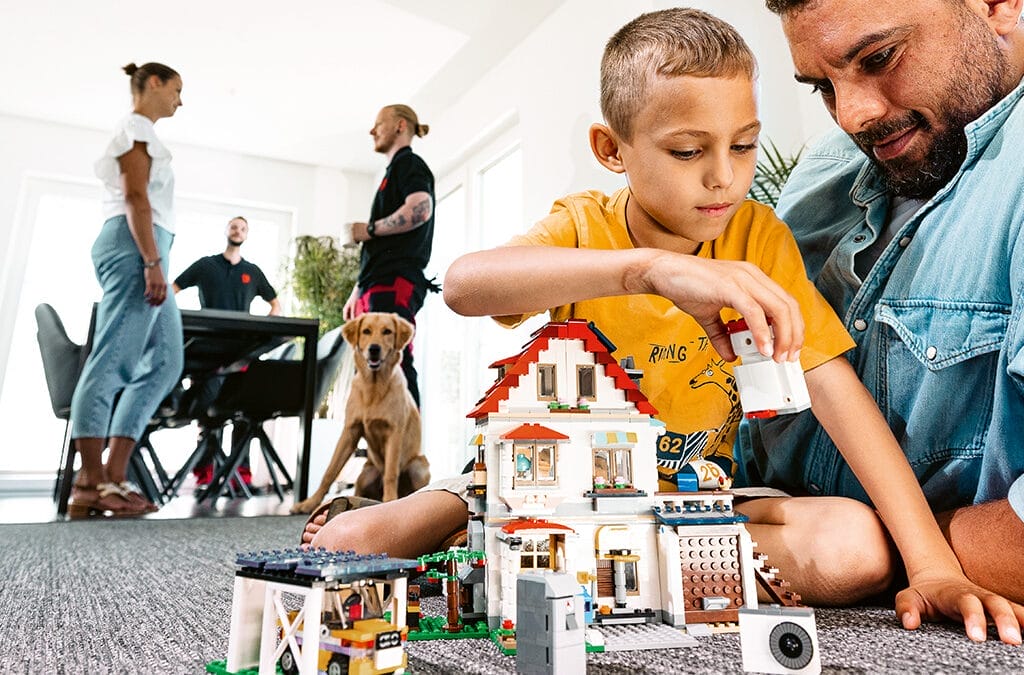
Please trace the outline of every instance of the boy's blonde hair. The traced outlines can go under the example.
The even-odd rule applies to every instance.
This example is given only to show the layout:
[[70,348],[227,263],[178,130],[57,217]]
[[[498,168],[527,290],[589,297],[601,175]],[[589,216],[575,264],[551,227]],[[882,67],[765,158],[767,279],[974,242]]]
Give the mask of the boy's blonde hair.
[[632,120],[644,104],[650,82],[655,76],[672,77],[686,75],[702,77],[725,77],[746,74],[752,81],[756,76],[756,59],[746,43],[731,25],[711,15],[696,9],[674,8],[643,14],[625,25],[608,40],[601,63],[601,109],[607,125],[624,140],[629,141],[632,136]]

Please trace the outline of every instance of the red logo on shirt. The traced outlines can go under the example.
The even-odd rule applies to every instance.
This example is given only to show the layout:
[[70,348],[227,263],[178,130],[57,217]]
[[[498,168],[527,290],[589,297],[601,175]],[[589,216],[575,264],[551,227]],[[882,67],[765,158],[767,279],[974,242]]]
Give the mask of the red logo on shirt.
[[251,276],[247,273],[243,273],[241,276],[241,280],[243,284],[249,284],[251,280]]
[[384,190],[387,184],[387,176],[385,176],[382,180],[379,186],[378,190],[379,192]]

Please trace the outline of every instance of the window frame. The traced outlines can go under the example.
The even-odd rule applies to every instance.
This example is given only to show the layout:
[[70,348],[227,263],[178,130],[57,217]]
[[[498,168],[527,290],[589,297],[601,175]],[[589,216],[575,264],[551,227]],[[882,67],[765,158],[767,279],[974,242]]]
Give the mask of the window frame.
[[[558,401],[557,371],[557,365],[552,363],[536,363],[537,387],[537,398],[541,401]],[[549,372],[551,392],[550,394],[545,393],[544,386],[545,374]]]
[[[608,453],[608,469],[609,475],[606,477],[607,481],[605,488],[594,488],[594,492],[612,491],[621,489],[632,490],[636,489],[633,479],[634,471],[632,452],[634,448],[630,447],[619,447],[597,446],[592,448],[592,485],[598,474],[597,465],[598,453],[604,452]],[[613,468],[619,466],[618,462],[619,456],[623,452],[626,454],[627,460],[628,479],[625,488],[615,488],[614,483]]]
[[[513,470],[513,489],[534,488],[551,488],[559,486],[558,465],[558,444],[554,441],[548,442],[517,442],[513,444],[512,458]],[[537,458],[541,449],[551,449],[550,470],[550,479],[538,479],[537,468],[538,463]],[[517,466],[519,457],[528,449],[530,453],[525,455],[530,460],[531,477],[520,477]]]
[[[578,364],[576,367],[576,382],[577,396],[578,400],[589,401],[596,401],[596,366],[592,364]],[[582,376],[585,371],[589,371],[589,380],[590,394],[582,394],[582,388],[583,378]]]

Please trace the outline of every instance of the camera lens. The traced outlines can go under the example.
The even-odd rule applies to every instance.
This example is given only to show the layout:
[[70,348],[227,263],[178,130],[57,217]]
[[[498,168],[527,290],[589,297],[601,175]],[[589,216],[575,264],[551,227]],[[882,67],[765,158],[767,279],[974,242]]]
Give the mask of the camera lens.
[[778,663],[792,670],[800,670],[809,664],[813,656],[813,648],[810,635],[800,626],[791,622],[781,622],[772,629],[769,638],[769,644],[772,654]]

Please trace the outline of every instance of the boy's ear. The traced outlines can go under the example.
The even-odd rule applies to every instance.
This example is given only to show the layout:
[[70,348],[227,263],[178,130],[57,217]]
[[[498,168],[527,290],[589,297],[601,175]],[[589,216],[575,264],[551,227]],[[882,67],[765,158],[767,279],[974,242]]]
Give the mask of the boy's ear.
[[619,143],[613,131],[606,124],[594,123],[589,130],[589,138],[592,151],[597,160],[606,168],[616,173],[625,173],[625,167],[619,155]]

